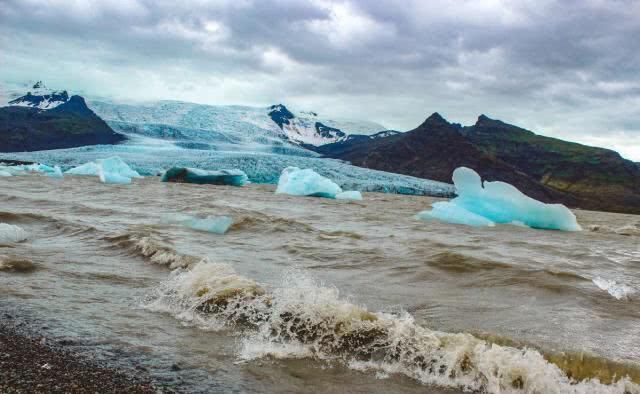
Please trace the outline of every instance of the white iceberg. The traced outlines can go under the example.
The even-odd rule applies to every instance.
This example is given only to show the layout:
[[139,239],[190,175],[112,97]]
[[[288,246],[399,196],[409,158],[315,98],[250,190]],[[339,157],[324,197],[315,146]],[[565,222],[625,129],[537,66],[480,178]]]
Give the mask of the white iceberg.
[[105,159],[99,159],[94,162],[89,162],[66,171],[66,174],[92,176],[98,176],[103,183],[114,184],[131,184],[131,178],[141,178],[141,175],[136,171],[130,168],[120,157],[115,156]]
[[26,231],[21,228],[21,227],[5,223],[0,223],[0,243],[13,243],[20,242],[26,240],[28,236]]
[[362,194],[358,191],[346,191],[336,194],[335,198],[337,199],[348,200],[363,200]]
[[581,228],[572,212],[562,204],[546,204],[529,197],[510,184],[498,181],[492,182],[487,181],[483,183],[480,177],[474,170],[464,167],[458,167],[453,174],[453,180],[458,197],[446,202],[434,203],[432,211],[425,211],[418,214],[419,219],[431,218],[453,223],[481,226],[489,226],[495,223],[505,223],[523,225],[533,228],[562,230],[567,231],[580,231]]
[[297,196],[307,196],[331,198],[336,198],[336,195],[343,192],[340,186],[329,179],[322,176],[311,169],[301,169],[297,167],[287,167],[282,172],[279,179],[276,193],[281,194],[287,194]]
[[0,177],[11,177],[12,175],[12,173],[7,170],[1,169],[0,170]]
[[173,224],[177,224],[199,231],[209,232],[219,234],[225,234],[234,222],[232,218],[227,216],[208,216],[205,218],[199,218],[197,217],[179,214],[172,215],[163,216],[163,222]]

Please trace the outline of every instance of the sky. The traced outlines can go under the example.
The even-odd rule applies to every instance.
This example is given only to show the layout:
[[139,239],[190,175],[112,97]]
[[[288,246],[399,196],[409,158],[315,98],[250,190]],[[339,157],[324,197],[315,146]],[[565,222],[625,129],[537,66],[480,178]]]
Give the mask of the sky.
[[480,113],[546,135],[618,150],[624,157],[640,162],[640,1],[626,0],[339,0],[0,0],[0,81],[16,83],[43,79],[48,86],[93,96],[111,97],[122,101],[172,99],[209,104],[238,104],[264,106],[280,103],[299,110],[312,110],[328,117],[372,120],[395,130],[412,130],[434,111],[453,122],[472,125]]

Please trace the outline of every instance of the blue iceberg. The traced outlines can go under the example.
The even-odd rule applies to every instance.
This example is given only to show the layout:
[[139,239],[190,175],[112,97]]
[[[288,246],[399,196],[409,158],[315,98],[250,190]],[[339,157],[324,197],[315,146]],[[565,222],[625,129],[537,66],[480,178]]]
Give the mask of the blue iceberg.
[[320,175],[311,169],[301,169],[297,167],[287,167],[282,172],[279,179],[276,191],[279,194],[287,194],[297,196],[307,196],[331,198],[336,198],[336,195],[343,192],[340,186],[339,186],[331,180]]
[[197,217],[179,214],[175,214],[171,215],[163,216],[163,222],[171,224],[178,224],[195,230],[219,234],[225,234],[234,222],[232,218],[227,216],[222,216],[218,217],[212,216],[208,216],[205,218],[199,218]]
[[524,225],[532,228],[571,231],[580,231],[581,228],[572,212],[562,204],[546,204],[529,197],[510,184],[498,181],[492,182],[482,182],[480,177],[474,170],[464,167],[458,167],[453,174],[453,180],[458,196],[451,201],[434,203],[432,210],[419,213],[417,217],[421,219],[436,219],[452,223],[476,226],[490,226],[496,223]]
[[357,191],[345,191],[341,193],[338,193],[335,197],[336,199],[349,200],[363,200],[363,198],[361,192]]
[[48,172],[47,175],[48,177],[56,179],[62,179],[64,176],[59,166],[55,166],[53,169],[53,172]]
[[162,182],[173,182],[182,183],[205,184],[243,186],[250,182],[249,181],[247,175],[243,171],[236,169],[226,170],[208,171],[194,168],[182,167],[173,167],[165,172],[162,178]]

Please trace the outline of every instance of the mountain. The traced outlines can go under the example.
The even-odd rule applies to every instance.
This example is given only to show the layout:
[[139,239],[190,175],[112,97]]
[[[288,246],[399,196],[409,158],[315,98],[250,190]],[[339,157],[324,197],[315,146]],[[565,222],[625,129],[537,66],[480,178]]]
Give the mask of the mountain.
[[0,108],[0,152],[14,152],[58,149],[100,144],[114,144],[125,140],[123,136],[114,132],[107,124],[88,108],[83,98],[79,96],[66,97],[67,93],[57,95],[49,94],[38,96],[31,92],[14,101],[12,106]]
[[44,109],[51,109],[69,101],[69,96],[67,91],[52,91],[47,88],[42,81],[38,81],[33,85],[31,90],[25,95],[10,101],[8,104],[14,106],[20,106]]
[[458,124],[448,122],[435,112],[422,125],[411,131],[376,139],[352,139],[322,146],[316,150],[325,156],[349,161],[354,165],[430,179],[449,182],[453,170],[461,165],[476,169],[485,179],[509,182],[530,196],[546,202],[560,202],[573,207],[620,212],[640,213],[640,169],[633,162],[623,159],[617,152],[538,135],[530,131],[481,115],[473,126],[463,127]]

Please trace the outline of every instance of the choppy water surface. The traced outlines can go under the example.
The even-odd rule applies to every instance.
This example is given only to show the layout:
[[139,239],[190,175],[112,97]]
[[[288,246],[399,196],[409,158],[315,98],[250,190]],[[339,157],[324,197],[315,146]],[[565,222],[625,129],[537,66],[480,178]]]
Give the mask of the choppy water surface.
[[[640,216],[580,211],[575,212],[585,231],[574,233],[535,230],[507,225],[481,229],[413,219],[414,215],[428,206],[432,198],[367,193],[362,203],[275,195],[271,186],[227,187],[160,183],[156,177],[139,180],[128,186],[103,185],[93,177],[67,177],[62,181],[34,175],[0,179],[0,223],[21,227],[28,236],[23,242],[15,234],[0,243],[0,311],[44,322],[52,335],[110,362],[149,372],[156,381],[187,391],[288,392],[458,392],[464,390],[494,392],[640,392]],[[192,230],[172,218],[185,217],[229,216],[235,222],[225,235]]]

